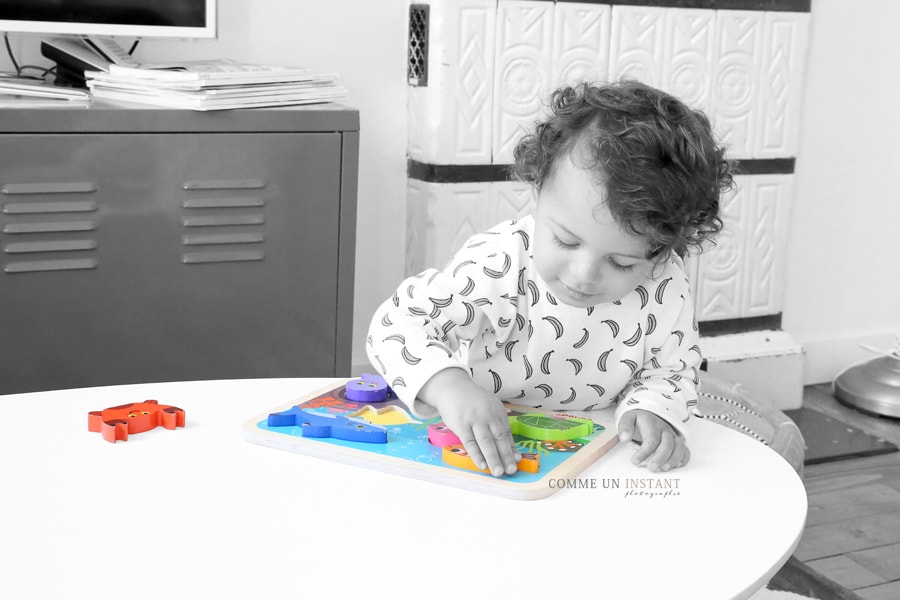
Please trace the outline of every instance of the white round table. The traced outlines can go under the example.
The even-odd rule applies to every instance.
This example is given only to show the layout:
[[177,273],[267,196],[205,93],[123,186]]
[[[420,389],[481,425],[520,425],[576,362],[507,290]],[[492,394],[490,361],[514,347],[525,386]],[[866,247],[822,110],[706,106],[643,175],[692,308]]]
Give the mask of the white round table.
[[[242,440],[242,422],[335,380],[323,379],[273,379],[146,384],[0,396],[0,598],[114,598],[118,599],[284,597],[441,598],[601,598],[721,600],[746,598],[765,584],[791,554],[803,530],[808,505],[801,480],[783,459],[760,443],[724,427],[696,419],[689,424],[692,461],[684,468],[656,475],[629,463],[634,447],[619,444],[559,493],[537,501],[515,501],[263,447]],[[150,398],[186,410],[187,427],[173,431],[158,428],[112,445],[87,429],[87,412]]]

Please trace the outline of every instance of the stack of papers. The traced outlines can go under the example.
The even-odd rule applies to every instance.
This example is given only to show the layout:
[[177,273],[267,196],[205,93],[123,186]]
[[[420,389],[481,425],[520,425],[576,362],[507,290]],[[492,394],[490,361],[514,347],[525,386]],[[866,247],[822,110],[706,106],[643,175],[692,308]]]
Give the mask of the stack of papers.
[[231,60],[222,59],[213,61],[186,62],[173,65],[142,65],[138,67],[112,64],[108,72],[90,71],[85,72],[88,86],[94,97],[201,111],[322,103],[346,97],[347,89],[337,84],[337,74],[313,74],[309,69],[239,63]]
[[58,87],[34,79],[15,77],[0,77],[0,108],[57,108],[86,107],[90,105],[91,97],[86,90]]

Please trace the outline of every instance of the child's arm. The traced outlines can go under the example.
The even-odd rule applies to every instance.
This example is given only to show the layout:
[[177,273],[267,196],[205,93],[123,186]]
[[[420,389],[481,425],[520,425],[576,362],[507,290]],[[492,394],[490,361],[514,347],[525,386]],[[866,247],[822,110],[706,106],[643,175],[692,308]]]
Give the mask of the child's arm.
[[500,400],[475,384],[466,371],[458,368],[449,368],[436,373],[420,390],[417,398],[438,410],[443,421],[460,439],[468,454],[480,469],[488,468],[493,475],[514,474],[520,459],[512,436],[506,411]]
[[667,470],[687,464],[690,457],[682,424],[689,420],[690,410],[697,402],[698,369],[701,359],[698,330],[696,326],[688,282],[679,269],[668,269],[667,274],[657,282],[656,292],[649,290],[659,306],[654,306],[655,330],[645,336],[645,360],[642,368],[622,393],[616,413],[617,427],[622,441],[634,439],[640,440],[641,446],[633,458],[635,464],[645,463],[650,470]]
[[442,271],[428,270],[403,282],[391,298],[384,302],[372,318],[367,339],[368,358],[399,397],[417,417],[425,419],[439,415],[453,432],[457,434],[476,463],[483,462],[494,473],[503,473],[513,457],[508,421],[498,399],[475,384],[459,351],[473,340],[492,345],[505,339],[515,325],[520,236],[506,236],[506,245],[498,234],[478,234],[470,239]]

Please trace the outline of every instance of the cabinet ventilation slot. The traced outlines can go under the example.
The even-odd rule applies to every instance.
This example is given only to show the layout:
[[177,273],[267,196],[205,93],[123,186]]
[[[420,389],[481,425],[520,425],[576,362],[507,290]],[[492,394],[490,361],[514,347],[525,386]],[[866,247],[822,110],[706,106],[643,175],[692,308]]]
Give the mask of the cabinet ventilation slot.
[[182,218],[184,229],[182,240],[185,250],[182,256],[182,262],[187,265],[233,262],[260,261],[264,259],[265,223],[265,210],[266,200],[261,193],[249,191],[265,189],[265,181],[258,179],[243,179],[239,180],[220,180],[188,181],[182,186],[192,196],[183,200],[182,205],[184,210]]
[[198,180],[188,181],[183,184],[183,189],[188,190],[214,190],[237,189],[261,189],[265,188],[265,180],[252,179],[222,180]]
[[193,234],[185,235],[183,239],[184,245],[188,246],[228,244],[242,244],[259,243],[263,242],[264,238],[262,233],[223,233],[201,234]]
[[77,232],[92,231],[98,229],[98,223],[95,221],[70,221],[66,222],[42,222],[20,223],[8,223],[3,226],[3,232],[10,234],[53,233],[58,232]]
[[183,201],[183,208],[231,208],[254,207],[264,206],[265,202],[262,198],[248,197],[250,198],[222,198],[190,199]]
[[10,203],[3,206],[3,213],[8,214],[44,214],[78,212],[94,212],[98,209],[96,203],[92,201],[70,201],[66,202],[46,202]]
[[4,248],[4,252],[10,254],[19,254],[45,252],[62,252],[92,250],[97,248],[97,242],[94,240],[60,240],[54,241],[16,242],[7,244]]
[[66,182],[50,183],[42,182],[40,183],[30,183],[4,184],[0,190],[3,194],[12,195],[37,194],[56,194],[79,193],[92,193],[97,191],[97,185],[91,182]]
[[216,215],[214,216],[206,216],[184,217],[183,224],[186,227],[204,227],[227,226],[237,226],[260,225],[264,224],[264,217],[260,215],[237,215],[233,216],[223,215]]
[[3,270],[8,273],[17,273],[90,269],[96,268],[98,263],[96,259],[83,258],[85,259],[65,259],[51,260],[14,262],[8,263]]
[[217,251],[186,253],[183,256],[183,263],[188,264],[218,263],[226,262],[260,261],[264,259],[264,254],[262,250],[246,250],[242,251]]

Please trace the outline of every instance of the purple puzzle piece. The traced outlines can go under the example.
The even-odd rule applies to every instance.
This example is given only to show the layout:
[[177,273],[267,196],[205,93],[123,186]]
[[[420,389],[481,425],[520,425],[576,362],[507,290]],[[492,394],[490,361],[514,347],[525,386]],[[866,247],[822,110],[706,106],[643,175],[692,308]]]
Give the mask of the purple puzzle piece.
[[364,374],[359,378],[348,381],[345,387],[346,399],[362,403],[373,403],[385,401],[390,397],[390,389],[385,381],[381,376],[368,374]]

